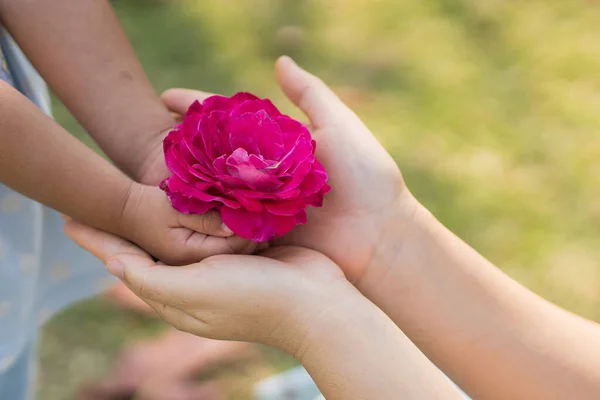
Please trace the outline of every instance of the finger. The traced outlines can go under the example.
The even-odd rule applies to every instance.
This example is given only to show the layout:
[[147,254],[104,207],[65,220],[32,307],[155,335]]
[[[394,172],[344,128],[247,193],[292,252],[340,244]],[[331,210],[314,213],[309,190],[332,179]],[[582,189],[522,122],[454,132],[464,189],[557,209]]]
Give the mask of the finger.
[[256,247],[256,252],[260,252],[265,250],[269,248],[270,247],[270,243],[268,242],[260,242],[262,243],[258,243]]
[[183,116],[184,115],[172,112],[171,111],[171,116],[176,123],[181,123],[183,120]]
[[307,264],[313,264],[318,261],[324,261],[333,262],[328,257],[317,251],[306,248],[291,246],[276,246],[278,247],[273,247],[261,252],[261,256],[277,260],[289,264],[294,264],[298,265]]
[[187,260],[200,261],[211,256],[223,254],[252,254],[256,251],[258,244],[254,242],[244,239],[238,236],[231,236],[227,238],[206,235],[194,232],[185,242],[186,253],[184,259]]
[[129,253],[150,259],[150,256],[141,249],[133,244],[119,237],[70,219],[65,223],[64,230],[65,234],[81,247],[90,252],[105,264],[111,256],[121,253]]
[[288,98],[307,115],[316,129],[321,129],[329,125],[337,124],[352,117],[357,118],[354,114],[334,93],[323,81],[299,67],[291,58],[284,56],[278,59],[276,63],[276,71],[277,79],[281,88]]
[[[107,265],[109,272],[123,280],[130,290],[154,308],[153,302],[177,308],[182,307],[190,308],[190,303],[199,304],[216,301],[214,296],[221,294],[221,288],[228,287],[232,277],[229,267],[233,266],[237,267],[242,266],[246,267],[253,264],[262,265],[265,259],[260,257],[232,255],[213,257],[204,262],[178,267],[158,265],[144,257],[132,254],[120,254],[111,258]],[[164,310],[155,309],[159,314]]]
[[[189,294],[202,291],[198,286],[203,284],[202,280],[194,279],[193,265],[179,268],[156,264],[151,259],[134,254],[121,253],[110,258],[107,263],[107,268],[110,273],[123,281],[130,290],[152,307],[151,301],[171,306],[177,306],[182,298]],[[192,290],[191,284],[195,284],[198,290]],[[160,313],[161,310],[154,310]]]
[[162,93],[161,99],[170,111],[179,114],[184,114],[192,103],[197,100],[201,102],[214,94],[197,90],[178,88],[172,88],[174,89],[169,89]]
[[196,232],[212,236],[223,237],[228,237],[233,236],[234,233],[222,222],[220,214],[216,211],[209,211],[203,214],[186,214],[178,213],[178,221],[180,226],[187,228]]

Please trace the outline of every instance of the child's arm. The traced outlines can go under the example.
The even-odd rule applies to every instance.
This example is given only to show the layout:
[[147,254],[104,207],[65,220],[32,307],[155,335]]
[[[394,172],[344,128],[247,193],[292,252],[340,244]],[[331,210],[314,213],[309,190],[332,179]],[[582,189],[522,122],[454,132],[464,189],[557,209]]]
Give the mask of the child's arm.
[[[112,160],[125,172],[136,179],[142,179],[146,171],[145,183],[156,184],[168,174],[161,157],[161,142],[164,132],[174,124],[170,114],[162,104],[149,82],[107,0],[1,0],[0,5],[0,19],[7,28],[41,74],[70,110]],[[160,165],[150,165],[156,162]]]
[[66,132],[50,118],[43,113],[27,99],[7,84],[0,80],[0,182],[25,195],[48,206],[107,231],[118,233],[124,207],[128,196],[132,189],[133,182],[106,161]]
[[[101,229],[124,237],[138,244],[158,258],[177,263],[197,261],[210,255],[238,251],[252,251],[247,242],[224,231],[217,213],[201,215],[185,215],[175,212],[160,189],[135,183],[64,130],[8,84],[0,81],[0,182],[29,197],[57,210]],[[214,236],[202,235],[199,230]]]
[[349,283],[336,265],[322,254],[302,248],[273,248],[258,256],[219,256],[180,269],[157,265],[142,251],[116,237],[71,221],[64,227],[69,236],[108,265],[109,271],[123,280],[126,285],[178,329],[202,336],[220,339],[257,342],[277,347],[292,354],[304,365],[328,400],[359,400],[368,399],[389,400],[458,399],[463,398],[450,383],[381,310],[364,297]]

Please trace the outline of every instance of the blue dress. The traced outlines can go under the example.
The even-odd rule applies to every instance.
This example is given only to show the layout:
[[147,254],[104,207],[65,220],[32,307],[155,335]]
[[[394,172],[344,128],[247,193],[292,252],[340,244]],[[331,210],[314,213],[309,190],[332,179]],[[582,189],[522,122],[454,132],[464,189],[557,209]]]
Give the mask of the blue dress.
[[[51,316],[66,306],[104,290],[114,281],[106,272],[102,264],[90,254],[81,249],[63,234],[63,223],[59,213],[25,197],[0,184],[0,400],[20,400],[32,398],[35,390],[37,359],[37,346],[40,328]],[[0,25],[0,79],[14,86],[50,116],[50,101],[45,84],[5,30]],[[2,128],[0,124],[0,144],[2,139]]]

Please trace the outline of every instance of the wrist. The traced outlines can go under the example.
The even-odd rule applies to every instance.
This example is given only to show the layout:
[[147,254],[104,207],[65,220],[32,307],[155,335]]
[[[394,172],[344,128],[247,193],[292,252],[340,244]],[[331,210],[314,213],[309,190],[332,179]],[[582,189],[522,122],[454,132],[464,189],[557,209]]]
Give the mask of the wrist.
[[306,357],[310,357],[321,348],[336,340],[340,334],[340,327],[349,326],[356,326],[355,322],[369,314],[368,310],[372,307],[377,308],[367,299],[349,282],[344,280],[334,284],[323,285],[314,293],[303,300],[299,301],[299,306],[289,314],[294,322],[287,328],[291,336],[283,343],[278,343],[276,346],[287,352],[303,364]]
[[402,195],[388,217],[384,226],[378,242],[374,247],[373,253],[365,273],[355,285],[363,293],[370,299],[380,291],[382,285],[391,276],[396,274],[398,269],[408,270],[419,264],[414,262],[415,258],[426,256],[423,251],[428,241],[435,240],[434,227],[439,224],[433,215],[421,204],[414,197],[407,189],[406,193]]
[[130,180],[127,190],[123,196],[123,200],[121,206],[121,211],[119,221],[114,233],[124,238],[136,242],[133,236],[136,229],[139,212],[139,207],[143,196],[144,186],[134,181]]
[[145,138],[143,142],[138,146],[140,156],[136,163],[132,166],[131,177],[137,182],[147,185],[154,186],[158,186],[162,180],[169,175],[163,156],[163,140],[171,128],[168,128]]
[[134,172],[133,177],[136,181],[146,185],[154,186],[158,186],[169,174],[165,161],[163,153],[163,140],[170,130],[169,128],[150,138],[144,147],[145,148],[144,155]]

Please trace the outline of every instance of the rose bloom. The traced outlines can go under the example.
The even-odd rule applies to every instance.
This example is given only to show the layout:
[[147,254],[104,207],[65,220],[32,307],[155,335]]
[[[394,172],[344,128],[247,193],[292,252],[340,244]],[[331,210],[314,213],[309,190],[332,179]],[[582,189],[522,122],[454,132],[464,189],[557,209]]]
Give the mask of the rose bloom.
[[244,238],[259,242],[269,241],[287,233],[296,225],[306,223],[307,218],[306,211],[307,206],[322,207],[324,194],[329,191],[326,171],[315,157],[315,143],[306,127],[299,122],[283,114],[267,99],[260,99],[250,93],[238,93],[232,97],[211,96],[202,103],[196,101],[190,106],[181,124],[177,125],[164,140],[164,152],[167,166],[172,175],[161,183],[161,187],[166,193],[175,209],[186,214],[201,214],[213,209],[219,210],[224,223],[236,234]]

